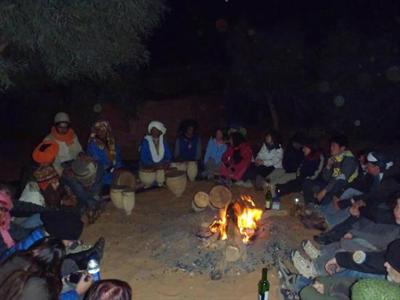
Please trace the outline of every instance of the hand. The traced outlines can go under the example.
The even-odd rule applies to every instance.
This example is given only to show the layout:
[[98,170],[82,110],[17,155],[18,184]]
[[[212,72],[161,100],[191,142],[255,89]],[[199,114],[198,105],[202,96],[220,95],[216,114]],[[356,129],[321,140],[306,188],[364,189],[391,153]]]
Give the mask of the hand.
[[327,161],[326,167],[327,169],[331,169],[331,168],[335,162],[335,159],[332,157],[330,157]]
[[256,166],[260,166],[263,165],[263,161],[260,159],[256,159],[255,164]]
[[93,279],[91,275],[86,272],[85,271],[83,277],[82,275],[75,289],[76,291],[79,295],[83,295],[86,293],[93,283]]
[[342,237],[347,240],[351,240],[353,237],[351,233],[349,233],[351,232],[347,233]]
[[359,217],[360,215],[359,207],[355,204],[349,209],[350,214],[355,217]]
[[325,268],[326,272],[330,275],[332,275],[340,271],[341,268],[340,267],[337,262],[336,258],[332,258],[326,263]]
[[316,291],[323,295],[324,293],[324,285],[317,280],[316,280],[312,286],[313,286]]
[[334,196],[332,202],[333,200],[333,207],[336,209],[334,210],[338,210],[340,209],[339,205],[340,199],[338,197]]
[[326,189],[322,189],[320,192],[316,193],[316,195],[315,196],[318,202],[321,202],[324,197],[326,196],[327,192],[327,190]]

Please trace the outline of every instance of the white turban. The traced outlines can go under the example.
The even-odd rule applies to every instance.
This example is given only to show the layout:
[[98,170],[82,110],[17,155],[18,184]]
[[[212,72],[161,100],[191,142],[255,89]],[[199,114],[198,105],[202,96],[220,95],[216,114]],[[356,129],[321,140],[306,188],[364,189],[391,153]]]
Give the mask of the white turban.
[[162,134],[163,135],[165,134],[167,129],[166,128],[163,123],[162,123],[158,121],[153,121],[149,123],[148,127],[148,131],[149,135],[151,133],[151,129],[154,128],[158,129]]

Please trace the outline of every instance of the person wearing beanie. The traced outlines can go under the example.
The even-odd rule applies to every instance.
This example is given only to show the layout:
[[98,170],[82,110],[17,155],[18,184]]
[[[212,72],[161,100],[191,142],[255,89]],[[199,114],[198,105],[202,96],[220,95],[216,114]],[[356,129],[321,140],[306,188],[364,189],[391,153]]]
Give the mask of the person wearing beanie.
[[62,164],[71,161],[77,158],[82,151],[81,145],[74,131],[71,127],[71,123],[68,114],[60,112],[55,115],[54,120],[54,124],[49,135],[45,139],[45,141],[49,140],[54,142],[58,144],[59,150],[56,156],[55,160],[53,164],[56,170],[61,177],[64,168]]
[[97,121],[92,127],[87,147],[87,154],[93,158],[98,164],[102,165],[104,170],[104,174],[102,179],[103,185],[111,185],[113,179],[114,171],[122,167],[122,159],[121,155],[120,148],[116,143],[115,138],[112,134],[110,123],[106,121]]

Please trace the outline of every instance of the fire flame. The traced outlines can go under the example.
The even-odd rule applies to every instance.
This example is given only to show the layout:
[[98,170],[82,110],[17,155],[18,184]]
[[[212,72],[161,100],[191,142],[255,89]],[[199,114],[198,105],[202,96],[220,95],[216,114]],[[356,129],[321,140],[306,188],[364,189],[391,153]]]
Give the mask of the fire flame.
[[[257,228],[257,222],[261,219],[263,212],[261,209],[257,209],[253,200],[250,196],[242,195],[239,200],[235,201],[233,205],[233,211],[235,215],[235,218],[230,218],[237,220],[236,224],[242,237],[243,243],[247,244],[251,239],[254,235]],[[219,216],[209,227],[210,231],[214,233],[218,233],[220,240],[227,240],[227,228],[228,224],[227,219],[227,212],[228,206],[219,211]]]

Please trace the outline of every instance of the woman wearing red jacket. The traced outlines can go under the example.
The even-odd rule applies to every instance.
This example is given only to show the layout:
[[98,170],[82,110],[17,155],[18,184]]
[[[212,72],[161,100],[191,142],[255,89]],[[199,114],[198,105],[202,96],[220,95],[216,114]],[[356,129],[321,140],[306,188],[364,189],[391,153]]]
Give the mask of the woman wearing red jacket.
[[242,134],[238,132],[233,132],[230,136],[230,144],[227,150],[222,157],[222,162],[220,172],[221,176],[225,179],[230,179],[235,181],[240,180],[250,165],[252,160],[252,150],[250,146],[246,141]]

